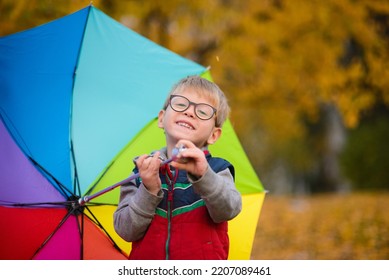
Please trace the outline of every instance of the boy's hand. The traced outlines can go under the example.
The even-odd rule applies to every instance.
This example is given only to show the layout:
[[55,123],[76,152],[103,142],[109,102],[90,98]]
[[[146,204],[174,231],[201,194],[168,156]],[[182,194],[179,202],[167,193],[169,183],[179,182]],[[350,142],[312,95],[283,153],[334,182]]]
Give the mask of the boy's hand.
[[161,162],[159,158],[160,153],[158,150],[153,156],[145,155],[140,156],[136,161],[136,164],[139,171],[140,176],[144,185],[149,192],[156,196],[161,189],[161,181],[159,175],[159,170]]
[[170,164],[175,168],[185,170],[192,175],[196,177],[202,177],[206,172],[208,168],[208,163],[205,156],[204,151],[194,145],[191,141],[185,140],[181,140],[177,143],[177,147],[181,146],[185,146],[185,149],[179,153],[176,159]]

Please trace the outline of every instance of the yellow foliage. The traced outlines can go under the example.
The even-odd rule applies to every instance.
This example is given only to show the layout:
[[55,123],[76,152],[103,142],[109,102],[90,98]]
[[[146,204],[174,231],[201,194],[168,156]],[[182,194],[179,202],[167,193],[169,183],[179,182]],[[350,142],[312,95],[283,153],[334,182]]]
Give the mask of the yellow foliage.
[[389,207],[389,193],[356,193],[344,195],[324,195],[309,197],[280,197],[267,195],[262,210],[256,234],[251,259],[289,260],[293,259],[312,260],[341,260],[345,259],[356,260],[387,260],[389,256]]
[[[211,68],[213,78],[227,94],[232,108],[231,120],[237,133],[244,143],[255,165],[261,160],[275,151],[284,150],[291,142],[303,140],[308,134],[306,122],[314,123],[320,119],[320,110],[324,104],[334,105],[341,114],[342,120],[347,127],[357,127],[361,114],[375,106],[377,102],[385,102],[389,107],[389,41],[387,37],[388,22],[377,20],[377,14],[384,18],[389,16],[389,2],[382,0],[329,0],[325,1],[289,0],[284,1],[268,0],[194,1],[178,0],[112,1],[94,0],[92,4],[139,33],[179,54]],[[53,1],[41,0],[2,0],[0,4],[0,35],[4,35],[37,25],[75,11],[90,4],[90,0]]]
[[74,12],[87,6],[93,2],[95,6],[100,4],[103,0],[58,0],[54,1],[40,0],[20,0],[16,1],[12,0],[0,0],[0,36],[8,35],[10,34],[37,26]]

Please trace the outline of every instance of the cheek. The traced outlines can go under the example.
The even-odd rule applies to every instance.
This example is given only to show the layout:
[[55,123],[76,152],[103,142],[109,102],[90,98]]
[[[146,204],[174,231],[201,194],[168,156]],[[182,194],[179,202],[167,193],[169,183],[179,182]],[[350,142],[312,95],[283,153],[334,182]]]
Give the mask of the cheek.
[[165,128],[165,129],[170,125],[171,127],[171,122],[172,124],[174,118],[172,113],[168,111],[164,111],[166,112],[161,116],[159,117],[159,121],[158,121],[160,129],[161,128]]

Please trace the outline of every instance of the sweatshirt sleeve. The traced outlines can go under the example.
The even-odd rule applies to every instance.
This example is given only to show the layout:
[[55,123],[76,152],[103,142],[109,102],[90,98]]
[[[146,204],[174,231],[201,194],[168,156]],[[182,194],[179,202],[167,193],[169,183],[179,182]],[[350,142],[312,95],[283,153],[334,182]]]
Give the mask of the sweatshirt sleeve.
[[242,206],[242,198],[235,186],[233,177],[228,168],[217,173],[216,173],[209,167],[207,171],[201,178],[196,178],[188,175],[189,179],[192,183],[195,191],[200,195],[205,202],[209,213],[213,221],[217,223],[230,220],[237,216],[241,212]]
[[143,237],[154,216],[156,207],[159,204],[163,197],[163,192],[161,191],[156,196],[148,192],[148,191],[141,182],[140,187],[136,187],[135,183],[130,183],[127,185],[121,186],[120,193],[120,199],[119,204],[114,214],[114,226],[116,233],[125,240],[129,242],[135,241]]

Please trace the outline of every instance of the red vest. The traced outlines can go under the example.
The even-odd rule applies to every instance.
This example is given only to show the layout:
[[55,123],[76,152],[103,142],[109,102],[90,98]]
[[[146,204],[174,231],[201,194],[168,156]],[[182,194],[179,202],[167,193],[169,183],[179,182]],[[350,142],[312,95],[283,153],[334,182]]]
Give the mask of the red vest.
[[228,258],[229,243],[227,231],[227,222],[216,224],[209,218],[205,205],[190,212],[172,217],[170,224],[170,235],[169,232],[168,219],[156,215],[145,235],[141,240],[132,243],[132,249],[129,259],[144,259],[149,260],[153,259],[202,260],[224,260]]
[[[129,259],[140,259],[145,260],[159,259],[202,260],[206,259],[213,260],[224,260],[228,258],[229,245],[228,230],[228,222],[214,223],[210,217],[204,202],[199,195],[194,192],[193,188],[189,182],[185,171],[180,171],[173,175],[170,170],[163,170],[160,173],[163,186],[164,198],[156,209],[156,214],[143,238],[132,243],[132,250]],[[207,153],[207,158],[212,169],[216,172],[229,168],[233,174],[233,167],[227,161],[217,158],[213,158]]]

